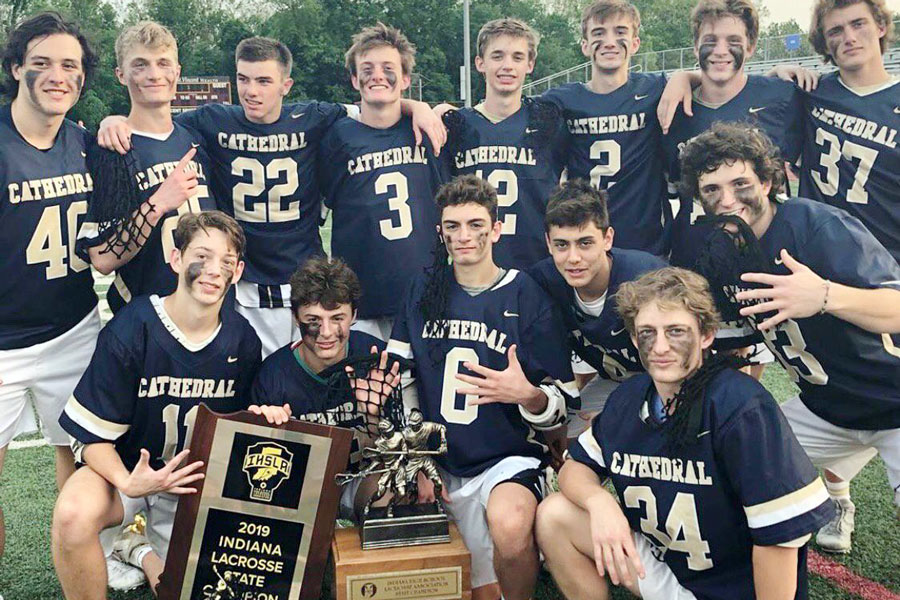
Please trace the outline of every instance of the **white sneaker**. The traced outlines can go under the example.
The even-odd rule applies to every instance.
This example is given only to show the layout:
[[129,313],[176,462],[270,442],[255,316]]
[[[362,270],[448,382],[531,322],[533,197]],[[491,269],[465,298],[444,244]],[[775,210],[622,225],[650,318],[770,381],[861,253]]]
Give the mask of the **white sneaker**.
[[836,512],[835,517],[828,523],[820,529],[816,536],[816,542],[822,551],[834,553],[848,553],[851,549],[851,535],[855,528],[855,506],[850,498],[838,500],[833,500]]
[[108,578],[108,587],[115,590],[124,591],[128,591],[136,588],[142,585],[146,582],[146,577],[142,569],[137,568],[124,563],[116,558],[111,556],[106,559]]

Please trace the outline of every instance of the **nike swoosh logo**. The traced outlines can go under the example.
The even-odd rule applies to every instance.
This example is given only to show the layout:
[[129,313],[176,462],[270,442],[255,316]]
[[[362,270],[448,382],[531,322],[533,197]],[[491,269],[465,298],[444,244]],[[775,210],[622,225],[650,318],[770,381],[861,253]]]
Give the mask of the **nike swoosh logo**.
[[537,129],[527,128],[525,130],[526,135],[527,134],[535,133],[538,131]]
[[197,143],[191,143],[191,147],[194,148],[199,148],[200,145]]
[[518,313],[514,313],[504,310],[503,315],[505,317],[519,317],[519,315]]
[[623,328],[620,329],[616,331],[617,330],[612,330],[610,334],[614,337],[624,332],[625,330],[624,326]]
[[749,113],[752,114],[759,112],[766,109],[768,107],[764,106],[761,106],[763,107],[750,107],[748,110]]
[[238,358],[236,357],[229,356],[228,358],[227,356],[227,363],[233,363],[237,362]]
[[775,257],[774,261],[776,265],[781,265],[783,264],[783,260],[779,257]]
[[85,158],[86,158],[86,152],[82,151],[81,152],[81,156]]
[[291,118],[294,119],[296,119],[301,117],[306,113],[304,112],[300,112],[302,113],[291,114]]
[[710,433],[710,430],[707,430],[700,433],[696,436],[698,439]]
[[894,107],[893,112],[896,114],[900,114],[900,106],[896,106],[898,107]]
[[647,95],[635,95],[634,97],[635,101],[639,101],[649,96]]

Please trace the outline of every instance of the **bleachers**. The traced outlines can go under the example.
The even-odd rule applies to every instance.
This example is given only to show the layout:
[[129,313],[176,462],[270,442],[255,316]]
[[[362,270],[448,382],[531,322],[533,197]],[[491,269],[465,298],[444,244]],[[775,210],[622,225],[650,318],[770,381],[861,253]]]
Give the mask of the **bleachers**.
[[[759,40],[756,53],[745,67],[746,72],[756,74],[764,74],[778,64],[796,64],[821,73],[825,73],[835,70],[834,64],[825,65],[811,47],[805,34],[792,34],[792,35],[763,38]],[[639,53],[632,57],[631,69],[644,72],[668,72],[698,68],[692,47]],[[570,82],[587,82],[591,76],[591,62],[589,61],[529,83],[524,86],[524,93],[529,96],[540,94],[554,87]],[[900,74],[900,40],[896,40],[891,48],[885,53],[885,64],[888,71]],[[900,30],[900,18],[894,21],[895,30]]]

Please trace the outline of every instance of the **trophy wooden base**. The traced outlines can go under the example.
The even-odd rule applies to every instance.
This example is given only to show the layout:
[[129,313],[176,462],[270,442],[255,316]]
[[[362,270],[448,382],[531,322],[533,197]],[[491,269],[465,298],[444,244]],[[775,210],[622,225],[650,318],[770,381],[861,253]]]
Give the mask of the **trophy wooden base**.
[[336,529],[332,543],[336,582],[335,586],[336,600],[471,600],[470,576],[471,558],[455,525],[450,523],[450,543],[384,549],[362,550],[359,528]]

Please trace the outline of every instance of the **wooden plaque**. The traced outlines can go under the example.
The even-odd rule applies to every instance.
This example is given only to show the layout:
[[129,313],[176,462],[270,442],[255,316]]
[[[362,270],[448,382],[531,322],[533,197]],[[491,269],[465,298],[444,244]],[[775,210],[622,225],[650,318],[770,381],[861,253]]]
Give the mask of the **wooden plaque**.
[[312,600],[320,596],[323,573],[338,506],[340,491],[333,477],[347,465],[352,434],[350,430],[292,420],[280,427],[269,426],[264,417],[242,412],[219,416],[201,404],[192,435],[189,461],[203,460],[206,477],[198,483],[198,493],[180,497],[171,542],[158,589],[159,600]]
[[470,578],[471,558],[455,525],[450,523],[450,543],[366,550],[362,550],[358,527],[335,530],[332,544],[336,581],[336,600],[471,600]]

